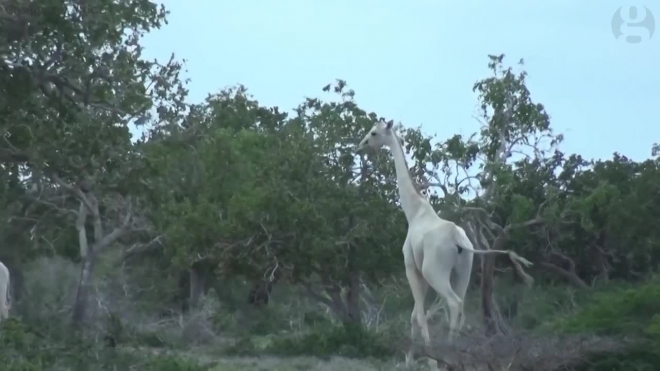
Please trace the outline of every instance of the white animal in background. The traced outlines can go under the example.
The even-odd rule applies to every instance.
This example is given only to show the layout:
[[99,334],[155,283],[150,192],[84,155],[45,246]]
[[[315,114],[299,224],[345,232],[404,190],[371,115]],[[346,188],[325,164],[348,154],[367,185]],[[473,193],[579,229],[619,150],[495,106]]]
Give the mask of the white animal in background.
[[11,297],[9,292],[10,284],[10,278],[9,271],[5,265],[0,261],[0,321],[9,317],[9,311],[11,304]]

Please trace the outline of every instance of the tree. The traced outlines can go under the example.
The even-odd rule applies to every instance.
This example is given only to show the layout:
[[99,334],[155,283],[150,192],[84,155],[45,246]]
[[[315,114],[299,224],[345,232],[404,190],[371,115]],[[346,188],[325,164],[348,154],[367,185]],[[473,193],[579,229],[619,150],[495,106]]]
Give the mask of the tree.
[[[154,204],[161,205],[159,225],[167,234],[167,253],[181,270],[201,264],[223,275],[244,274],[256,281],[272,282],[276,277],[302,284],[307,293],[330,307],[339,318],[346,322],[360,323],[359,299],[362,279],[375,282],[397,269],[394,263],[400,248],[394,243],[403,236],[401,217],[392,201],[395,185],[383,175],[392,170],[372,174],[365,161],[357,165],[353,152],[356,139],[373,124],[376,116],[359,109],[352,98],[352,92],[344,92],[345,82],[339,81],[335,89],[342,101],[325,103],[317,99],[309,99],[299,107],[297,117],[289,119],[276,108],[263,108],[248,96],[243,88],[230,89],[209,97],[204,105],[195,108],[196,116],[181,133],[166,135],[162,141],[153,143],[147,153],[148,160],[159,178]],[[376,225],[386,228],[376,234],[371,228]]]
[[658,159],[651,159],[638,163],[616,153],[611,160],[592,161],[584,165],[584,170],[572,176],[565,174],[559,175],[565,182],[568,207],[571,211],[569,222],[564,222],[566,231],[562,234],[566,246],[573,246],[573,250],[565,249],[567,253],[575,257],[581,267],[579,274],[591,280],[600,279],[607,282],[610,278],[636,279],[652,271],[658,261],[658,233],[651,223],[657,216],[656,210],[660,202],[658,198]]
[[[10,0],[3,2],[0,13],[3,26],[0,44],[0,127],[3,133],[0,148],[0,166],[9,173],[9,183],[21,178],[41,196],[29,201],[54,206],[61,216],[74,216],[82,265],[78,294],[73,316],[74,323],[82,323],[89,281],[98,252],[116,241],[126,233],[133,222],[138,200],[128,201],[138,184],[132,181],[135,161],[139,156],[131,149],[129,124],[137,119],[136,124],[144,124],[152,120],[149,110],[155,107],[158,115],[154,123],[173,122],[182,117],[186,107],[182,100],[187,93],[178,77],[181,67],[173,58],[165,65],[143,60],[139,42],[144,33],[165,21],[165,9],[145,0],[30,2]],[[88,243],[86,227],[88,216],[93,227],[93,243]],[[64,198],[61,208],[42,196]],[[105,234],[113,218],[119,220],[117,229]],[[80,205],[77,211],[69,209],[70,196]],[[131,205],[124,216],[118,217],[124,205]],[[65,190],[69,196],[53,194]]]
[[[205,104],[193,107],[183,127],[163,133],[159,128],[150,134],[154,139],[142,145],[145,151],[151,178],[159,181],[149,181],[150,202],[153,206],[153,219],[158,227],[167,237],[166,254],[173,259],[175,268],[190,271],[190,302],[194,305],[207,290],[209,281],[218,265],[223,260],[221,244],[231,244],[245,237],[245,232],[240,221],[226,219],[234,216],[233,209],[242,206],[238,200],[242,193],[257,187],[260,191],[245,205],[259,206],[257,198],[263,196],[264,187],[263,180],[269,179],[262,171],[272,157],[268,152],[277,144],[276,137],[265,133],[269,128],[278,126],[285,117],[275,109],[271,110],[261,107],[247,96],[243,87],[237,87],[208,97]],[[279,178],[278,167],[268,169],[272,181]],[[247,272],[242,268],[236,268],[233,272]],[[259,280],[254,274],[252,279]]]
[[[333,227],[317,231],[317,225],[305,225],[312,234],[315,256],[307,256],[308,246],[296,252],[303,258],[298,265],[305,274],[298,276],[310,295],[320,298],[311,287],[309,277],[318,277],[327,296],[323,301],[346,322],[360,323],[359,298],[362,278],[373,283],[402,268],[398,263],[405,230],[405,219],[396,206],[397,197],[394,171],[391,161],[378,160],[372,163],[362,156],[358,158],[354,154],[356,144],[374,124],[378,118],[377,114],[364,111],[354,102],[354,91],[347,89],[344,80],[337,80],[336,84],[325,86],[324,91],[332,90],[341,97],[341,101],[325,103],[318,99],[308,99],[298,110],[297,123],[305,124],[314,138],[321,163],[314,167],[323,171],[311,186],[315,194],[324,194],[331,196],[325,200],[311,199],[308,207],[319,207],[323,218],[316,223]],[[310,267],[304,263],[311,258],[329,263]],[[341,293],[344,286],[347,294],[342,298]]]

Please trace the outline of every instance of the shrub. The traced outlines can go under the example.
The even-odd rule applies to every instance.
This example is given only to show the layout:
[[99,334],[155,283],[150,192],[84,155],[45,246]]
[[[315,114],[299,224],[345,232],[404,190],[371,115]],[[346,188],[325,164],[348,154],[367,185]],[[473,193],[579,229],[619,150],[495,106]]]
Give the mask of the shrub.
[[61,340],[67,338],[66,333],[57,339],[41,333],[31,326],[13,318],[0,322],[0,357],[3,371],[42,371],[65,370],[127,370],[137,366],[139,370],[150,371],[201,371],[208,370],[210,366],[202,366],[191,360],[168,356],[156,356],[144,354],[118,352],[114,349],[98,346],[99,343],[89,343],[85,340],[81,340],[70,333],[67,341]]
[[627,370],[655,370],[660,363],[660,316],[657,312],[660,307],[660,280],[655,278],[635,287],[624,285],[598,292],[592,295],[589,299],[574,315],[562,317],[545,325],[549,329],[569,333],[586,333],[632,339],[630,345],[615,353],[597,353],[592,355],[583,363],[573,369],[581,371]]
[[576,371],[652,371],[656,370],[657,365],[660,365],[660,353],[647,348],[640,349],[630,348],[625,351],[616,353],[594,353],[584,362],[571,368]]
[[346,324],[342,326],[316,326],[309,332],[301,336],[286,338],[277,338],[264,350],[268,353],[291,356],[304,355],[310,355],[322,357],[337,355],[352,358],[360,358],[367,357],[384,358],[390,356],[391,352],[385,337],[372,331],[368,331],[358,325]]
[[192,360],[187,359],[174,356],[158,356],[152,358],[138,369],[145,371],[205,371],[210,369],[212,365],[203,366]]
[[659,335],[652,330],[657,320],[657,311],[660,306],[660,280],[655,279],[633,288],[621,288],[595,293],[588,302],[572,316],[561,318],[549,324],[553,329],[565,332],[587,332],[602,335],[626,335],[643,336],[660,339]]

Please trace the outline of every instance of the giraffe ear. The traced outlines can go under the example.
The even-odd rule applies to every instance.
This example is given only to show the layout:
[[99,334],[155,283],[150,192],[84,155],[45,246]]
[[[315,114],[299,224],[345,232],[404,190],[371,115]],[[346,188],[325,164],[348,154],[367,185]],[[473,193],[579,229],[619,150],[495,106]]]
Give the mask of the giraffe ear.
[[387,122],[386,127],[388,130],[392,128],[393,126],[393,120],[391,120]]

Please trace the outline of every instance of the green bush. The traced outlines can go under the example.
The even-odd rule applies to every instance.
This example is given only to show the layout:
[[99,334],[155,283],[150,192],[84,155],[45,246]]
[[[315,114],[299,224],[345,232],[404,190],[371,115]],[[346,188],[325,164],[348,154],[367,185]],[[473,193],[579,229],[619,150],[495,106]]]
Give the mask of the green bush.
[[62,359],[66,357],[61,346],[53,346],[48,344],[44,336],[23,323],[13,318],[10,318],[0,324],[0,359],[2,359],[3,369],[12,371],[16,370],[31,371],[46,370],[48,365],[52,365],[57,361],[59,353],[63,355]]
[[237,339],[234,344],[223,349],[223,353],[227,355],[238,356],[243,356],[254,355],[259,352],[253,340],[253,339],[248,336],[244,336]]
[[633,341],[632,345],[613,353],[599,353],[593,354],[583,363],[573,368],[577,371],[602,371],[621,370],[640,371],[655,370],[660,363],[660,315],[657,310],[660,306],[660,280],[655,278],[634,287],[630,285],[614,285],[594,293],[573,315],[561,317],[546,324],[545,329],[568,333],[586,333],[606,336],[625,337]]
[[158,356],[152,358],[138,369],[145,371],[205,371],[211,369],[212,365],[203,366],[194,361],[174,356]]
[[41,333],[31,326],[13,318],[0,322],[0,357],[3,371],[37,371],[70,370],[82,371],[127,370],[137,366],[139,370],[150,371],[205,371],[211,366],[200,366],[197,362],[170,356],[155,356],[142,354],[118,352],[114,349],[101,346],[97,343],[87,343],[88,340],[81,340],[71,333],[62,334],[61,338],[54,338]]
[[288,317],[281,307],[275,305],[271,305],[259,308],[252,306],[246,305],[242,308],[232,313],[223,308],[212,314],[212,322],[217,331],[227,333],[242,334],[247,333],[257,335],[266,335],[281,332],[279,331],[288,330]]
[[657,370],[657,365],[660,365],[660,352],[648,348],[638,349],[631,348],[625,351],[616,353],[597,353],[593,354],[583,363],[572,368],[575,371],[653,371]]
[[530,330],[538,327],[542,325],[544,320],[557,316],[558,313],[566,313],[573,309],[571,291],[564,287],[539,287],[537,290],[528,292],[522,305],[519,305],[517,316],[513,319],[521,328]]
[[357,325],[347,324],[341,326],[316,326],[310,332],[298,337],[282,338],[277,338],[266,348],[265,352],[274,354],[291,356],[306,355],[325,357],[336,355],[352,358],[360,358],[367,357],[384,358],[391,355],[391,351],[384,336],[368,331]]
[[654,279],[650,281],[631,288],[621,288],[595,293],[586,304],[581,307],[575,314],[569,317],[563,317],[549,324],[552,329],[564,332],[586,332],[601,335],[621,335],[645,337],[660,339],[660,330],[654,330],[659,328],[657,314],[660,307],[660,279]]

